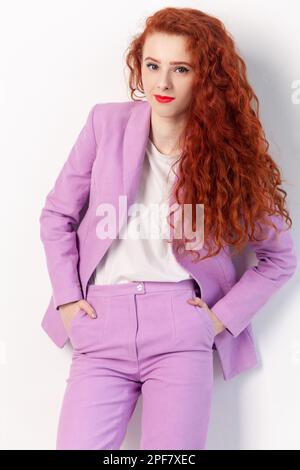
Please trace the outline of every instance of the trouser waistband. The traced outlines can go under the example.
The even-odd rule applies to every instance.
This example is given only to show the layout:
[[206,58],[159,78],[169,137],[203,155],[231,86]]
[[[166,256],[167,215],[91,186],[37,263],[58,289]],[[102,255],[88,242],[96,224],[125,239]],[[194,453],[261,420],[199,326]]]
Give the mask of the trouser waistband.
[[97,295],[102,296],[119,295],[130,294],[142,294],[150,292],[169,291],[178,290],[195,289],[197,285],[193,278],[179,281],[165,281],[134,281],[126,283],[112,284],[92,284],[88,285],[87,294]]

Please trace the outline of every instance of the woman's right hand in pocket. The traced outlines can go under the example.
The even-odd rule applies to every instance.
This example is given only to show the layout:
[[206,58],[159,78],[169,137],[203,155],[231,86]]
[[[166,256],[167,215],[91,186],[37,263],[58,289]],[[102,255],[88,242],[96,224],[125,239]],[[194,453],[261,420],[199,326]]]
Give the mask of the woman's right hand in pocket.
[[67,332],[69,332],[70,325],[72,321],[79,312],[81,310],[82,310],[93,319],[97,317],[96,313],[92,307],[85,299],[81,299],[81,300],[64,304],[59,306],[59,310],[61,317],[62,321]]

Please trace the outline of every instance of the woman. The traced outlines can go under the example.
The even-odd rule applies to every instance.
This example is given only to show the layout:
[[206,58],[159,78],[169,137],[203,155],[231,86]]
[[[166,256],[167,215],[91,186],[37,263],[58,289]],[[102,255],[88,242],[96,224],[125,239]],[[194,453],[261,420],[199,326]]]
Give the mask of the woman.
[[[118,449],[122,444],[130,418],[140,393],[143,399],[141,449],[205,449],[213,386],[213,350],[218,352],[225,381],[258,364],[250,320],[275,292],[290,279],[296,269],[296,257],[290,232],[291,220],[285,204],[286,192],[280,188],[281,180],[279,169],[268,153],[268,146],[258,115],[258,100],[247,80],[245,64],[236,51],[233,41],[220,21],[198,10],[186,8],[164,8],[147,19],[145,30],[132,40],[126,58],[132,102],[94,104],[39,217],[53,293],[41,325],[57,345],[62,348],[69,337],[73,348],[72,362],[60,415],[56,449]],[[248,242],[258,256],[258,265],[249,267],[238,281],[232,259]],[[171,209],[160,218],[152,205]],[[182,210],[185,204],[194,210],[188,213]],[[145,100],[136,98],[135,92],[140,92]],[[147,230],[153,215],[156,222]],[[196,236],[196,244],[186,243]]]

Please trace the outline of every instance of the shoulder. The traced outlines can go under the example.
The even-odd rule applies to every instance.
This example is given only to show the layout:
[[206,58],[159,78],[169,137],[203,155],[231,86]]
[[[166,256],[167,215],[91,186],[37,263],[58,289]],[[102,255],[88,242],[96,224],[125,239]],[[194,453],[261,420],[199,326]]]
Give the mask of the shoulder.
[[123,134],[125,128],[137,119],[140,115],[139,110],[143,111],[145,106],[147,106],[144,101],[125,101],[121,102],[103,102],[94,104],[90,112],[92,119],[92,123],[97,142],[99,143],[100,139],[100,136],[109,135],[107,136]]
[[103,119],[103,117],[108,118],[117,118],[121,119],[124,118],[129,117],[134,108],[140,105],[140,102],[136,101],[124,101],[122,102],[103,102],[97,103],[92,107],[94,123],[98,121]]

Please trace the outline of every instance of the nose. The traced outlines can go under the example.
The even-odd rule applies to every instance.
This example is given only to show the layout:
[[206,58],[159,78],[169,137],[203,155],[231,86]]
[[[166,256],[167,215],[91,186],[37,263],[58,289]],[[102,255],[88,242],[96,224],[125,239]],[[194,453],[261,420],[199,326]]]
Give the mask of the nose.
[[171,87],[171,80],[169,76],[168,72],[161,72],[160,76],[159,76],[157,84],[157,88],[163,90],[172,88]]

